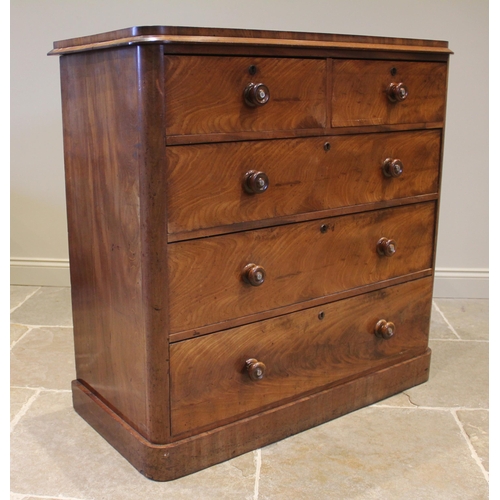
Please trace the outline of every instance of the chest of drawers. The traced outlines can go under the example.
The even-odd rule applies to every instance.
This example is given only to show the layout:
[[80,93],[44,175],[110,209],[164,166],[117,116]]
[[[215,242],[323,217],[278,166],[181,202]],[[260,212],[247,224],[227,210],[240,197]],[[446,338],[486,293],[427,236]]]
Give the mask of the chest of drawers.
[[75,409],[144,475],[157,480],[171,480],[284,438],[428,380],[430,353],[428,346],[449,54],[447,42],[303,33],[161,27],[134,28],[57,42],[50,54],[60,55],[68,225],[77,375],[72,388]]

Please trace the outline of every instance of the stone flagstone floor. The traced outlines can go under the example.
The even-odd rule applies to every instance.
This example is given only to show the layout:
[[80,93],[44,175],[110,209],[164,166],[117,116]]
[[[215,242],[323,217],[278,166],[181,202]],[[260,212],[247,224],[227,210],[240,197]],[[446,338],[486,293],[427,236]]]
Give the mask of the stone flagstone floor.
[[488,300],[436,299],[433,304],[430,345],[433,352],[429,382],[383,401],[277,443],[172,482],[160,483],[145,479],[72,410],[70,384],[74,376],[70,288],[11,286],[11,500],[56,499],[74,500],[183,499],[307,500],[336,499],[430,500],[487,499],[489,486],[488,469]]

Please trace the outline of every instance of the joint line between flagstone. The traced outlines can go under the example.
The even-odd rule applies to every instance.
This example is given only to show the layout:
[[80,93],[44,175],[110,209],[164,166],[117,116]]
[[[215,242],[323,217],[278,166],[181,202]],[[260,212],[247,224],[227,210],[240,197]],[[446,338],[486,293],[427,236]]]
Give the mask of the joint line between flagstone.
[[482,472],[484,477],[489,485],[489,474],[486,470],[471,441],[469,437],[464,428],[462,423],[458,417],[457,410],[453,409],[452,408],[451,412],[460,430],[461,434],[466,442],[471,454],[471,456],[477,464]]
[[40,287],[37,288],[37,289],[30,294],[19,304],[10,310],[10,312],[11,314],[21,306],[30,298],[42,288]]
[[21,408],[17,414],[15,416],[11,422],[10,427],[10,432],[12,433],[18,423],[21,419],[27,412],[31,406],[33,402],[37,399],[41,391],[41,389],[37,389],[35,392]]
[[46,388],[42,386],[36,387],[29,386],[25,386],[11,385],[11,389],[26,389],[35,391],[48,392],[64,393],[68,393],[72,392],[71,389],[58,389]]
[[[14,341],[10,347],[10,351],[12,351],[13,348],[29,333],[34,329],[32,327],[28,327],[28,330],[21,335],[18,339]],[[22,325],[25,326],[27,325]]]
[[258,500],[259,496],[259,485],[261,470],[262,458],[261,449],[258,449],[253,451],[254,457],[254,462],[256,469],[255,475],[254,492],[253,500]]
[[60,495],[54,496],[56,495],[40,495],[31,493],[27,494],[23,493],[16,493],[11,491],[11,495],[12,494],[19,496],[19,500],[23,500],[30,497],[38,499],[48,499],[52,500],[52,499],[56,498],[59,500],[83,500],[83,499],[72,497],[58,496]]
[[440,309],[434,300],[433,303],[433,304],[436,309],[442,317],[452,332],[456,335],[457,339],[458,339],[462,340],[459,335]]
[[17,322],[11,322],[11,324],[14,324],[27,327],[33,329],[37,329],[48,328],[46,329],[53,328],[66,328],[70,329],[73,328],[73,325],[34,325],[22,323],[15,321]]

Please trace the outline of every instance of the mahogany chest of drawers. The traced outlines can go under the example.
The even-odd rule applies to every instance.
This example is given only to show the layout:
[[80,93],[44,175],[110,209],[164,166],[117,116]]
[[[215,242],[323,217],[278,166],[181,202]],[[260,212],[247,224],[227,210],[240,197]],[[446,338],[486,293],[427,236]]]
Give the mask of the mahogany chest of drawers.
[[55,43],[51,54],[60,55],[69,240],[77,379],[73,383],[74,408],[145,476],[158,480],[170,480],[279,440],[428,380],[429,369],[428,337],[433,281],[449,51],[447,42],[303,33],[162,27],[138,27]]

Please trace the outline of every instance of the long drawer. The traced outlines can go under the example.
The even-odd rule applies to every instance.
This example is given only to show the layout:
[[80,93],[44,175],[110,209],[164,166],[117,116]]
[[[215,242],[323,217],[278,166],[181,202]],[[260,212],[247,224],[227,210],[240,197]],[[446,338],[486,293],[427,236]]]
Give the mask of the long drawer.
[[[444,119],[446,98],[446,83],[447,63],[429,62],[347,60],[334,60],[332,62],[331,83],[332,90],[331,101],[332,116],[331,125],[335,127],[391,124],[430,123],[442,123]],[[396,93],[401,92],[398,97],[404,99],[389,98],[391,84],[395,84]]]
[[[178,146],[167,148],[168,172],[168,230],[171,234],[265,219],[427,194],[437,193],[441,138],[441,130],[386,133],[284,140]],[[261,177],[266,184],[263,189],[251,179],[251,172],[261,172],[267,177]],[[383,166],[399,161],[400,170],[384,173]]]
[[[222,133],[248,131],[314,129],[326,127],[326,60],[320,59],[195,56],[170,56],[165,57],[166,119],[166,130],[168,135]],[[250,105],[245,103],[244,94],[250,84],[264,84],[266,88],[256,87],[267,95],[268,101],[261,105]]]
[[[170,323],[170,332],[174,333],[256,313],[332,294],[336,292],[431,268],[432,264],[435,211],[435,201],[301,223],[169,244],[168,256]],[[392,241],[395,246],[395,254],[386,245]],[[264,281],[259,283],[259,272]]]
[[421,354],[426,350],[433,279],[429,277],[265,321],[236,328],[196,339],[176,343],[171,346],[171,387],[172,431],[174,435],[220,423],[332,384],[379,368],[386,364]]

